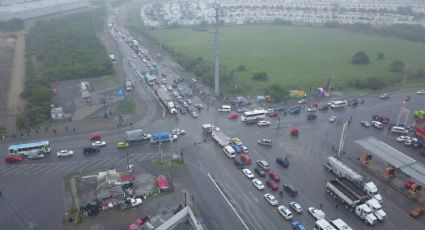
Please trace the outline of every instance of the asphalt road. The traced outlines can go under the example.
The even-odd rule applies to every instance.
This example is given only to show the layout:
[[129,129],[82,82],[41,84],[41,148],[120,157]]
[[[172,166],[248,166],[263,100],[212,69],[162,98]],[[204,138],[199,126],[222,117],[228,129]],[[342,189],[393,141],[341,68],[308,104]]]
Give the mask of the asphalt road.
[[[201,206],[201,212],[208,228],[215,229],[245,229],[210,178],[211,175],[249,229],[272,229],[289,228],[290,222],[284,220],[275,209],[265,202],[263,195],[268,189],[263,192],[257,191],[251,183],[233,163],[210,138],[204,144],[200,126],[203,123],[213,123],[222,129],[230,137],[239,137],[249,147],[252,160],[266,159],[283,180],[279,184],[290,183],[299,190],[299,194],[295,199],[305,210],[310,206],[318,207],[321,203],[328,219],[343,218],[354,230],[367,228],[357,217],[341,208],[335,209],[336,202],[325,193],[325,182],[335,177],[323,169],[323,163],[330,154],[331,146],[338,143],[341,127],[327,121],[332,114],[348,119],[352,115],[353,121],[347,136],[345,149],[348,154],[344,156],[343,161],[359,170],[366,177],[373,177],[353,163],[360,153],[359,147],[353,141],[368,136],[375,136],[423,163],[423,158],[393,140],[394,136],[388,134],[384,131],[363,128],[359,124],[360,120],[369,120],[373,114],[383,114],[395,118],[401,105],[413,110],[423,107],[424,97],[417,96],[410,92],[402,92],[391,94],[391,99],[382,102],[373,95],[365,97],[366,101],[364,105],[336,112],[330,111],[323,113],[317,111],[318,119],[310,122],[306,120],[306,112],[293,116],[281,117],[280,129],[277,129],[277,119],[271,119],[272,125],[268,127],[246,126],[238,120],[227,120],[227,113],[219,113],[212,107],[199,113],[199,118],[195,119],[187,115],[180,115],[178,120],[171,116],[161,119],[161,109],[157,109],[156,101],[146,87],[135,75],[133,66],[142,70],[147,67],[138,59],[132,60],[133,55],[128,47],[118,41],[124,57],[123,63],[129,78],[136,82],[135,97],[148,102],[148,116],[134,126],[143,128],[149,132],[166,131],[176,128],[186,129],[187,134],[174,143],[161,146],[165,159],[173,153],[178,154],[183,150],[185,162],[193,178],[193,185],[197,188],[200,195],[195,198]],[[159,158],[159,146],[142,143],[132,145],[128,150],[117,151],[114,144],[123,138],[123,131],[117,130],[104,134],[103,139],[109,144],[98,154],[88,157],[82,156],[81,149],[89,144],[87,135],[51,138],[52,154],[45,159],[34,161],[27,161],[11,165],[0,164],[0,188],[3,194],[0,200],[0,227],[7,229],[62,229],[61,218],[64,212],[64,192],[62,176],[79,170],[96,173],[100,170],[125,167],[127,151],[130,157],[130,162],[139,167],[146,161]],[[377,224],[373,229],[425,229],[425,221],[410,218],[407,213],[415,204],[380,181],[375,180],[384,198],[384,208],[388,216],[386,222]],[[74,157],[60,159],[55,156],[55,152],[61,149],[72,149],[78,152]],[[289,169],[280,169],[275,163],[274,158],[285,155],[289,157],[290,165]],[[314,223],[314,219],[305,212],[301,215],[295,215],[294,219],[302,221],[310,230]],[[271,138],[275,144],[271,149],[256,145],[257,138]],[[299,138],[290,138],[288,129],[296,125],[300,130]],[[283,198],[278,197],[279,203],[287,206],[292,199],[285,194]],[[405,95],[412,95],[412,101],[403,105],[400,98]],[[7,145],[1,144],[0,150],[3,157],[7,152]],[[169,75],[173,75],[173,70],[166,70]],[[193,103],[200,103],[199,99],[195,98]]]

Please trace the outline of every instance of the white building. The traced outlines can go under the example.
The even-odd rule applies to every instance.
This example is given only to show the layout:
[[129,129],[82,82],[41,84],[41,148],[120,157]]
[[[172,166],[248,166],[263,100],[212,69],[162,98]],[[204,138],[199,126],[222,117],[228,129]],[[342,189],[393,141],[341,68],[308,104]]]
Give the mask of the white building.
[[87,0],[50,0],[28,1],[7,1],[3,0],[0,6],[0,20],[8,20],[12,18],[28,19],[69,11],[89,7],[91,3]]

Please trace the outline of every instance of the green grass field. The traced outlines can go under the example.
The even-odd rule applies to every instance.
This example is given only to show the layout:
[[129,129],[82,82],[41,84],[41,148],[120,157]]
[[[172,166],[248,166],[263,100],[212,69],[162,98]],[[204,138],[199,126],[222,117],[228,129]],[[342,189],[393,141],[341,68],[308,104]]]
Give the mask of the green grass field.
[[[237,73],[237,78],[251,81],[252,74],[257,71],[263,71],[268,73],[270,81],[266,83],[252,84],[255,89],[261,89],[266,84],[277,83],[287,87],[299,86],[305,88],[309,86],[323,85],[334,70],[334,85],[344,85],[353,80],[371,77],[377,77],[389,79],[402,76],[400,73],[394,73],[389,70],[389,64],[393,61],[398,59],[404,62],[411,73],[415,72],[419,69],[425,69],[425,44],[418,43],[389,38],[352,33],[337,29],[301,27],[273,25],[250,25],[248,26],[231,26],[221,28],[221,64],[229,71],[243,64],[247,71]],[[201,57],[206,60],[214,62],[214,36],[212,28],[205,31],[199,31],[188,28],[179,29],[155,30],[149,31],[162,43],[187,56],[194,58]],[[365,51],[371,60],[369,65],[351,65],[351,57],[358,51]],[[378,52],[383,52],[385,57],[382,61],[377,58]]]

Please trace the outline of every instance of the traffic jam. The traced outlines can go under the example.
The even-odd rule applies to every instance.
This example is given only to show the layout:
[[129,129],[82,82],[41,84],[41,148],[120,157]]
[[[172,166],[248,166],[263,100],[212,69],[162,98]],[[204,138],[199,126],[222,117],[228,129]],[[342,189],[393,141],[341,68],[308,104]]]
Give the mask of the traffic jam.
[[[229,137],[212,124],[202,124],[202,134],[210,137],[219,145],[226,156],[232,160],[236,168],[240,169],[243,175],[249,179],[255,189],[264,193],[265,202],[277,209],[278,213],[286,220],[297,219],[293,216],[302,214],[304,209],[316,220],[314,229],[352,229],[340,218],[332,220],[325,218],[325,214],[321,207],[310,207],[303,209],[302,205],[294,200],[299,195],[296,187],[283,179],[279,174],[289,167],[290,163],[287,157],[279,157],[275,159],[279,169],[273,169],[270,163],[263,159],[253,159],[249,152],[248,148],[239,137]],[[383,198],[379,192],[378,186],[372,181],[366,181],[362,175],[343,163],[336,156],[331,156],[324,160],[324,168],[330,173],[334,174],[336,178],[326,183],[326,192],[336,201],[336,207],[340,206],[345,208],[367,225],[372,226],[386,219],[387,215],[383,209]],[[425,136],[425,110],[413,111],[413,125],[409,126],[405,123],[396,123],[386,116],[380,115],[371,115],[371,120],[362,120],[359,125],[368,128],[382,129],[386,127],[389,133],[401,136],[395,136],[395,141],[402,143],[406,147],[416,149],[420,155],[425,155],[423,140]],[[280,113],[284,116],[292,114],[299,114],[302,110],[302,105],[307,102],[304,100],[299,100],[297,105],[285,109],[281,107],[270,109],[242,107],[233,112],[231,105],[223,105],[218,108],[217,112],[224,112],[229,120],[238,120],[247,125],[255,124],[260,128],[270,126],[271,122],[267,118],[278,118],[277,129],[280,123]],[[322,105],[317,104],[309,105],[306,110],[306,121],[317,119],[317,111],[341,110],[348,106],[353,108],[364,103],[364,99],[352,99],[348,100],[334,100]],[[263,151],[267,152],[273,145],[273,140],[260,137],[257,141],[257,145],[264,146]],[[419,208],[408,213],[416,219],[423,214],[425,210]],[[294,229],[307,229],[305,225],[299,221],[292,221],[291,224]],[[293,125],[289,130],[289,135],[293,137],[299,136],[299,129]],[[330,123],[343,123],[342,119],[332,114],[328,119]],[[408,191],[414,193],[420,190],[421,186],[416,186],[416,182],[408,181],[406,187],[408,182],[414,186]],[[287,203],[280,203],[278,199],[284,197],[284,194],[292,200]],[[386,100],[391,96],[387,94],[381,94],[378,99]],[[364,156],[360,160],[367,165],[368,156]],[[351,125],[352,118],[345,120],[346,125]],[[409,102],[410,97],[404,97],[403,103]],[[423,95],[422,90],[415,92],[419,96]],[[400,113],[406,112],[402,110]]]

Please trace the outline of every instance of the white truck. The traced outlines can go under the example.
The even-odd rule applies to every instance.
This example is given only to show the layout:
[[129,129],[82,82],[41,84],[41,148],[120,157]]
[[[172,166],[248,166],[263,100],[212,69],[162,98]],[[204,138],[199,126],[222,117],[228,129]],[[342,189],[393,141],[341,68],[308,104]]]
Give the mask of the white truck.
[[174,115],[177,114],[177,111],[175,107],[174,102],[170,101],[167,103],[167,107],[170,113],[170,114]]
[[342,203],[345,208],[352,212],[354,211],[357,216],[362,219],[366,223],[370,225],[376,224],[377,220],[372,211],[365,203],[369,198],[368,194],[360,188],[355,184],[346,178],[340,176],[340,178],[328,181],[326,185],[326,191],[334,198],[338,200]]
[[363,188],[366,193],[372,198],[377,200],[379,203],[383,203],[383,199],[377,188],[377,187],[374,182],[368,182],[364,184]]
[[357,206],[355,210],[355,214],[367,224],[368,224],[371,226],[372,226],[377,223],[377,219],[375,215],[373,214],[373,210],[366,205],[367,204],[362,204],[358,206]]
[[[345,177],[351,181],[352,182],[358,185],[362,185],[363,180],[363,176],[358,173],[346,165],[344,164],[336,158],[332,156],[330,156],[324,165],[325,169],[335,174],[340,177]],[[377,187],[374,182],[368,182],[363,185],[363,189],[370,197],[375,199],[382,203],[383,201],[382,197],[379,193]]]
[[132,89],[132,82],[130,80],[126,80],[125,85],[127,91],[131,91]]
[[149,140],[151,136],[151,134],[146,134],[143,129],[136,129],[134,130],[126,131],[125,138],[126,141],[129,142],[135,142],[140,141]]
[[231,142],[231,138],[230,138],[223,133],[224,132],[218,131],[214,131],[211,135],[214,140],[222,147],[223,147],[230,144]]
[[378,200],[371,198],[373,199],[367,200],[365,204],[369,206],[368,207],[372,209],[374,214],[378,219],[379,221],[383,221],[385,219],[386,215],[386,214],[382,209],[382,207]]

